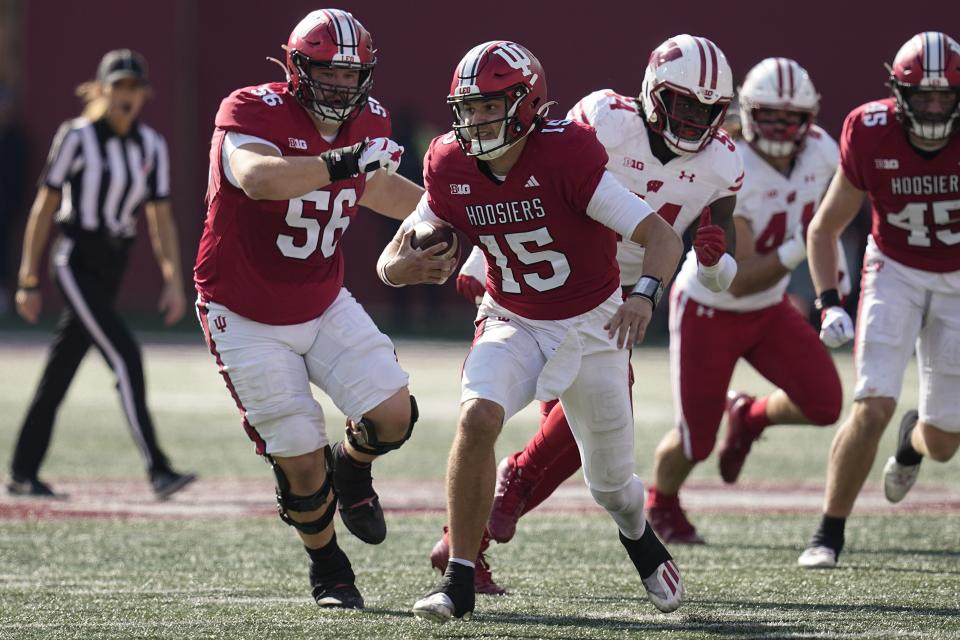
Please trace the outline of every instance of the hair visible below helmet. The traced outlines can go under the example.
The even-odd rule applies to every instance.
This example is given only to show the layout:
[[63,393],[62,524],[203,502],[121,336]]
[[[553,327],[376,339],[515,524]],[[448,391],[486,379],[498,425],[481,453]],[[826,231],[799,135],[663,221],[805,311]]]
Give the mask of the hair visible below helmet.
[[[453,129],[463,152],[483,160],[491,160],[501,156],[512,146],[525,137],[545,117],[549,106],[544,69],[535,56],[524,47],[513,42],[500,40],[487,42],[474,47],[464,56],[456,67],[447,101],[453,112]],[[468,101],[503,99],[505,117],[496,121],[501,124],[498,136],[491,140],[480,140],[479,127],[491,122],[464,124],[462,109]]]
[[[372,84],[373,71],[377,61],[370,34],[350,13],[335,9],[323,9],[311,12],[298,23],[291,33],[285,47],[287,76],[290,91],[305,108],[323,120],[342,123],[361,111],[367,102]],[[356,87],[347,87],[315,80],[310,72],[314,66],[336,69],[353,69],[359,71],[359,81]]]
[[[776,157],[786,157],[797,153],[802,147],[811,126],[815,121],[819,108],[820,98],[807,72],[794,60],[776,57],[764,59],[749,71],[739,91],[743,138],[765,154]],[[799,115],[797,122],[783,123],[758,122],[757,118],[759,110],[786,110]]]
[[[960,45],[952,38],[941,32],[928,31],[915,35],[900,48],[892,65],[887,65],[890,75],[889,83],[896,102],[898,117],[910,132],[919,138],[927,140],[943,140],[958,130],[960,111]],[[910,105],[910,97],[923,91],[948,91],[954,94],[954,109],[941,113],[921,113]]]
[[[733,96],[732,72],[722,51],[709,39],[682,34],[668,39],[652,52],[644,76],[640,100],[648,124],[652,130],[661,135],[668,146],[677,153],[695,153],[705,148],[719,128]],[[706,124],[680,119],[674,113],[679,96],[692,99],[711,108]],[[677,133],[682,128],[700,132],[692,137],[682,137]]]

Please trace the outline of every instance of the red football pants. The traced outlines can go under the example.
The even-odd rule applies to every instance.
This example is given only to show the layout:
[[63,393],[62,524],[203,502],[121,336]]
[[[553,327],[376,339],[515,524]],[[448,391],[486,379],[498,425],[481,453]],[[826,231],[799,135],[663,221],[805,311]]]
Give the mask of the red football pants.
[[813,425],[832,425],[839,417],[842,401],[842,389],[837,371],[830,355],[809,323],[784,299],[776,305],[759,310],[741,313],[725,311],[699,304],[674,287],[670,302],[670,360],[676,417],[685,456],[694,463],[706,459],[713,450],[719,426],[725,410],[727,392],[736,363],[742,357],[772,383],[784,391]]

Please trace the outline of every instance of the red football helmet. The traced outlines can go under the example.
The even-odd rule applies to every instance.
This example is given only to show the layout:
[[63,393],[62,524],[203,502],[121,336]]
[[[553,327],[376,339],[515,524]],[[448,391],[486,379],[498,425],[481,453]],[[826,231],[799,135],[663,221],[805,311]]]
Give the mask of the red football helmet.
[[[544,118],[551,103],[547,102],[547,90],[544,71],[539,61],[528,49],[514,42],[499,40],[477,45],[464,56],[456,67],[447,101],[454,114],[453,130],[464,153],[487,161],[502,155],[514,144],[526,136]],[[505,117],[492,121],[502,123],[498,136],[491,140],[480,140],[479,126],[489,124],[490,120],[479,124],[464,124],[463,107],[469,101],[503,99]]]
[[[291,33],[286,46],[286,67],[290,91],[305,108],[324,120],[344,123],[354,114],[359,113],[366,104],[372,84],[373,71],[377,61],[370,34],[350,13],[335,9],[315,10],[301,20]],[[313,66],[340,69],[354,69],[359,71],[359,81],[356,87],[347,87],[315,80],[310,73]]]
[[[960,113],[960,44],[942,32],[929,31],[915,35],[902,46],[896,56],[893,65],[889,65],[891,90],[896,100],[898,116],[911,133],[925,140],[943,140],[958,130],[958,117]],[[953,93],[952,105],[944,105],[943,101],[932,99],[935,93]]]

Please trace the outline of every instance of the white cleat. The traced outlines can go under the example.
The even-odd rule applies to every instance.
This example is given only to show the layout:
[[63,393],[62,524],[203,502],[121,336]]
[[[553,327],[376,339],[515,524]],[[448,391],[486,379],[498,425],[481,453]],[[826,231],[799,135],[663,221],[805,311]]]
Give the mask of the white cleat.
[[[412,611],[415,617],[437,623],[443,624],[450,620],[454,617],[454,605],[450,597],[446,593],[439,592],[423,597],[414,604]],[[472,612],[467,612],[462,619],[470,619]]]
[[903,465],[897,462],[895,457],[891,456],[888,460],[883,471],[883,488],[886,499],[892,503],[900,502],[906,495],[915,483],[918,477],[920,469],[920,464],[914,465]]
[[805,568],[835,568],[837,564],[837,554],[835,550],[826,546],[812,546],[805,549],[798,559],[798,566]]
[[684,588],[679,569],[671,559],[659,565],[652,575],[642,581],[647,593],[648,598],[661,612],[668,613],[674,611],[680,606],[684,593]]

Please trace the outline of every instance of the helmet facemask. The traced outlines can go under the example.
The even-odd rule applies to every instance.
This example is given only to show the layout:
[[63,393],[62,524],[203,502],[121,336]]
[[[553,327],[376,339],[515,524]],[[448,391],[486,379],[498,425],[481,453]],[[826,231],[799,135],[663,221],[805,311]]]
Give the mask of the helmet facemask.
[[811,125],[814,121],[815,113],[806,110],[756,106],[751,105],[745,112],[743,135],[744,139],[765,154],[774,157],[788,157],[794,155],[802,148]]
[[[536,121],[526,130],[517,115],[519,108],[530,92],[529,88],[521,83],[503,92],[448,97],[447,101],[453,113],[454,121],[452,127],[462,150],[466,155],[483,160],[493,160],[507,152],[511,146],[527,135],[536,123]],[[485,103],[492,100],[502,100],[504,117],[465,125],[465,110],[473,104]],[[479,129],[498,125],[499,129],[496,137],[483,139]]]
[[[292,51],[290,58],[298,77],[295,93],[297,100],[310,112],[324,121],[342,123],[361,111],[367,103],[372,84],[372,76],[376,61],[368,63],[316,61],[297,51]],[[351,69],[359,71],[359,80],[357,86],[353,87],[324,82],[314,79],[310,70],[316,67],[335,69]]]
[[[892,80],[891,89],[896,100],[898,116],[912,134],[923,140],[938,141],[946,139],[958,130],[960,114],[960,87],[919,87]],[[924,111],[915,102],[924,99],[923,93],[953,94],[953,103],[951,107],[938,111]],[[931,95],[930,100],[936,100]]]
[[720,127],[730,102],[729,100],[719,100],[713,104],[703,103],[689,92],[665,85],[661,85],[652,92],[655,114],[648,114],[648,121],[656,132],[660,134],[671,149],[679,153],[696,153],[703,149],[710,141]]

